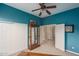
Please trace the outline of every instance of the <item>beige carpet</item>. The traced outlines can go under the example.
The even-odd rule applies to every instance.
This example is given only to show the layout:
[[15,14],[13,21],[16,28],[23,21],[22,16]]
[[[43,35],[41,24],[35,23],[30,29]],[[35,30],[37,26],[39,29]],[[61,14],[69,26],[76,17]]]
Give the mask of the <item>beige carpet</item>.
[[49,54],[62,56],[76,56],[76,55],[71,53],[62,51],[58,49],[54,48],[54,46],[51,40],[49,40],[45,41],[45,42],[41,44],[41,46],[33,50],[31,50],[31,52],[42,53],[43,53],[46,54],[44,53]]

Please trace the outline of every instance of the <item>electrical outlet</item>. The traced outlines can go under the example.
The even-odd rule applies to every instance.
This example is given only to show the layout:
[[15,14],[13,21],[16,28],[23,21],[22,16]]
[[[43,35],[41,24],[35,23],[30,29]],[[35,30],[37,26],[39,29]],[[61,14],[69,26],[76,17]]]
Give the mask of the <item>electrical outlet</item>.
[[73,50],[75,47],[72,47]]

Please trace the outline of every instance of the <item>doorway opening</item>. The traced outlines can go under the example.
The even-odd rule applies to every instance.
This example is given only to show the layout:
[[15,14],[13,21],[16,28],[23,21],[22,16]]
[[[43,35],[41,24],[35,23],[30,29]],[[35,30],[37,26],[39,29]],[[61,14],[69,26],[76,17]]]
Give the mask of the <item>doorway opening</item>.
[[50,46],[49,47],[53,46],[51,47],[55,47],[55,25],[43,25],[45,26],[41,26],[40,29],[40,42],[41,46],[43,44]]
[[[61,51],[65,51],[65,25],[64,24],[51,24],[51,25],[43,25],[43,26],[40,26],[40,45],[44,47],[42,47],[45,50],[46,49],[52,50],[54,48],[61,50]],[[44,48],[45,47],[45,48]]]

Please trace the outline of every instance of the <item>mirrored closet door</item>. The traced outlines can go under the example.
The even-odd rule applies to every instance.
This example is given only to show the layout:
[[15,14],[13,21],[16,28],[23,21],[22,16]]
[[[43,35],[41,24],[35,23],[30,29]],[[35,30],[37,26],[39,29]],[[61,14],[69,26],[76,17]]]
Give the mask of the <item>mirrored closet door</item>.
[[31,20],[29,24],[29,49],[31,50],[36,48],[40,46],[40,34],[39,30],[40,30],[38,25],[37,25],[35,21]]

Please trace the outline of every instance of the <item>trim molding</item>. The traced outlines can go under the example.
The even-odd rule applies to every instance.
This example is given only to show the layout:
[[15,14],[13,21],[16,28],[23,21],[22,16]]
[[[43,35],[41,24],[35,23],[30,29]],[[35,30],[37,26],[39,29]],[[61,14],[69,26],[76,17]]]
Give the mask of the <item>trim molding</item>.
[[79,53],[68,50],[65,51],[78,55],[79,55]]
[[24,52],[28,52],[28,49],[24,49],[20,50],[14,53],[8,54],[8,56],[17,56],[19,53]]

